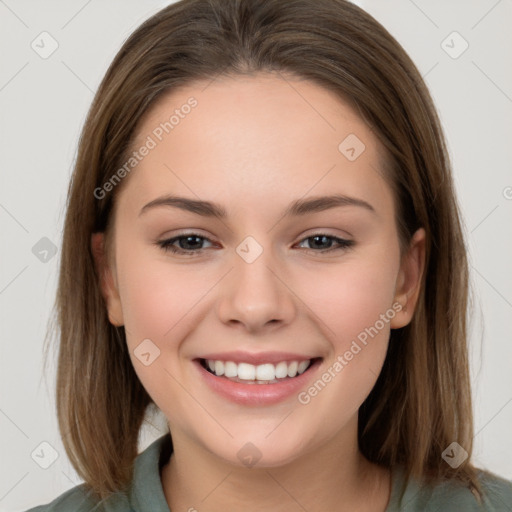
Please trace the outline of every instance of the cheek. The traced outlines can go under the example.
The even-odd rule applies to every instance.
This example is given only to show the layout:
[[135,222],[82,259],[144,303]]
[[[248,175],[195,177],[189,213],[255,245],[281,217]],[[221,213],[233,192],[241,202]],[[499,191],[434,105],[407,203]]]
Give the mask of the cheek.
[[[172,370],[176,360],[176,354],[179,348],[177,333],[182,331],[190,320],[190,312],[198,301],[205,286],[205,277],[186,269],[187,265],[179,267],[175,265],[171,266],[165,258],[165,254],[159,255],[154,248],[131,243],[130,249],[123,248],[123,240],[119,240],[116,270],[127,342],[134,366],[145,386],[147,379],[155,379],[154,366],[161,366]],[[143,341],[149,339],[157,348],[145,342],[154,353],[164,356],[154,361],[158,364],[152,365],[151,372],[145,372],[146,368],[137,360],[138,348]]]
[[398,267],[398,253],[390,258],[379,257],[379,252],[372,256],[363,258],[354,257],[339,264],[333,264],[326,271],[326,267],[308,273],[308,278],[297,279],[296,289],[298,294],[321,321],[326,337],[332,340],[332,344],[336,350],[343,350],[348,343],[366,329],[374,325],[379,319],[381,314],[385,314],[392,306],[395,288],[395,284]]
[[[191,265],[171,265],[163,258],[156,255],[152,249],[142,248],[138,250],[132,248],[127,257],[118,257],[117,272],[128,348],[134,369],[144,387],[155,402],[176,425],[184,421],[176,411],[182,412],[190,407],[189,397],[178,383],[182,380],[182,369],[180,365],[181,341],[193,330],[206,303],[202,298],[215,281],[215,276],[205,275]],[[172,409],[168,410],[169,404],[173,404]]]
[[140,338],[153,338],[161,340],[165,337],[170,337],[170,333],[188,314],[204,293],[208,280],[205,275],[191,265],[170,265],[164,254],[155,256],[155,251],[151,248],[132,249],[128,257],[118,257],[118,279],[125,327],[131,335],[131,341],[135,342]]
[[[385,257],[382,252],[375,252],[371,257],[349,260],[340,265],[333,265],[331,271],[321,270],[307,281],[311,284],[302,286],[300,293],[301,297],[307,297],[306,303],[321,321],[316,323],[322,326],[324,336],[330,343],[332,351],[326,361],[323,373],[311,388],[303,390],[301,403],[307,405],[311,401],[318,410],[331,411],[326,417],[333,421],[333,428],[356,412],[373,387],[380,372],[387,352],[391,321],[397,312],[392,308],[396,276],[398,271],[399,253],[389,248],[390,257]],[[332,410],[332,403],[344,405]]]

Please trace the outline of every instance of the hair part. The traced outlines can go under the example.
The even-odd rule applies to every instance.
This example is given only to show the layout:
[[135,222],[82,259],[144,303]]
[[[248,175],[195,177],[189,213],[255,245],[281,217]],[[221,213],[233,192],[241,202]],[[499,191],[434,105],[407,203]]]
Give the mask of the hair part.
[[387,153],[383,167],[395,197],[397,230],[403,252],[416,229],[423,226],[427,235],[425,267],[418,304],[410,325],[391,331],[388,353],[379,380],[359,410],[359,449],[370,461],[389,468],[402,464],[407,475],[423,480],[456,479],[481,491],[471,459],[453,469],[440,458],[444,449],[455,440],[471,455],[473,427],[467,347],[468,264],[448,154],[436,110],[420,73],[398,42],[371,16],[346,0],[180,0],[149,18],[127,39],[112,62],[96,94],[82,132],[68,196],[56,306],[60,335],[57,377],[57,415],[64,446],[74,469],[100,499],[127,488],[130,483],[140,430],[151,399],[132,368],[123,327],[114,327],[109,321],[91,249],[91,233],[106,232],[109,256],[115,201],[129,177],[125,178],[100,200],[93,194],[122,166],[143,117],[165,93],[201,80],[213,80],[218,76],[276,73],[313,81],[351,103],[371,128]]

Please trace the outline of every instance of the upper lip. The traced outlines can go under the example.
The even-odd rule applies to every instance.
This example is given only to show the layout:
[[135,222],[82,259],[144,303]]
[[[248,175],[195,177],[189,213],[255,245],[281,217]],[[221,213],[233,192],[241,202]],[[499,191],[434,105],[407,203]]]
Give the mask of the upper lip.
[[254,353],[239,351],[229,351],[231,352],[214,353],[210,353],[201,357],[200,359],[223,361],[231,361],[237,363],[247,363],[257,365],[267,363],[275,364],[284,361],[295,361],[299,362],[314,359],[316,357],[287,352],[262,352]]

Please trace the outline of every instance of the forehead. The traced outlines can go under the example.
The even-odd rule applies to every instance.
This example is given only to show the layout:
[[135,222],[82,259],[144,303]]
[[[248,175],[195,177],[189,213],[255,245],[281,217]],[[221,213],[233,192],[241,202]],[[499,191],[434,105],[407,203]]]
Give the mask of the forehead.
[[231,77],[193,83],[166,94],[147,112],[139,126],[132,147],[135,151],[144,146],[151,146],[131,174],[127,193],[139,204],[165,192],[178,192],[225,203],[228,196],[251,204],[249,199],[284,202],[309,194],[322,194],[337,187],[341,192],[383,203],[392,201],[390,191],[382,177],[383,148],[370,128],[351,106],[332,92],[310,81],[282,75],[261,74],[253,76]]

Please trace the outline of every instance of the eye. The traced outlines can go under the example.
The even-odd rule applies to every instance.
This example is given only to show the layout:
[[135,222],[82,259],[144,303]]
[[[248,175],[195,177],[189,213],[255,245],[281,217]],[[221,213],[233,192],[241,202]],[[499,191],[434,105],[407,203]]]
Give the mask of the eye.
[[[165,251],[169,251],[173,253],[192,255],[196,254],[205,249],[201,246],[203,241],[207,241],[212,242],[207,238],[194,233],[188,233],[173,238],[156,242],[159,247],[160,247]],[[179,246],[175,246],[177,241]]]
[[[326,234],[322,233],[316,233],[302,240],[300,244],[307,241],[310,245],[310,250],[321,253],[330,252],[330,251],[347,249],[353,246],[356,243],[352,240],[348,240]],[[334,247],[332,246],[334,241],[335,245]]]

